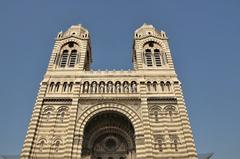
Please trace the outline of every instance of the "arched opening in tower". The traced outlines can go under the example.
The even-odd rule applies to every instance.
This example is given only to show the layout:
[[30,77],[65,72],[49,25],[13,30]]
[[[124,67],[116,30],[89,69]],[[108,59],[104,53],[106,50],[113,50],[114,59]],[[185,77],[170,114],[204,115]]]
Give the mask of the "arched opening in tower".
[[106,111],[97,114],[91,118],[90,118],[85,127],[82,145],[82,153],[81,158],[84,159],[135,159],[135,153],[136,149],[135,144],[135,134],[133,126],[130,120],[124,115],[118,112],[112,111]]

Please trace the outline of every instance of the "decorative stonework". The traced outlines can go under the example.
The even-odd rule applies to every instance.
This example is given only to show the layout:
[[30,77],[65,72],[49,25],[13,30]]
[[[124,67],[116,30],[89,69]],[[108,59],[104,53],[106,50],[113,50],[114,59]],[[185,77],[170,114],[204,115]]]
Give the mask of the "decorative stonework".
[[54,104],[63,105],[67,105],[71,104],[72,100],[71,98],[66,98],[62,97],[64,98],[45,98],[43,101],[44,104],[51,104],[49,105]]
[[140,108],[141,106],[140,99],[134,98],[117,99],[117,98],[114,100],[110,98],[102,99],[88,99],[84,98],[86,99],[79,100],[78,109],[78,116],[80,116],[83,111],[91,107],[94,107],[96,105],[100,105],[102,103],[104,105],[123,105],[128,108],[132,109],[137,112],[140,118],[141,116],[141,112]]
[[49,63],[48,69],[41,83],[21,155],[20,159],[33,158],[102,159],[197,159],[195,146],[180,83],[175,72],[173,62],[168,44],[168,37],[164,31],[158,31],[151,25],[145,24],[135,31],[134,38],[132,58],[133,64],[133,70],[113,70],[99,71],[91,70],[90,66],[92,61],[92,56],[90,38],[89,32],[80,25],[74,25],[64,32],[60,32],[57,36]]

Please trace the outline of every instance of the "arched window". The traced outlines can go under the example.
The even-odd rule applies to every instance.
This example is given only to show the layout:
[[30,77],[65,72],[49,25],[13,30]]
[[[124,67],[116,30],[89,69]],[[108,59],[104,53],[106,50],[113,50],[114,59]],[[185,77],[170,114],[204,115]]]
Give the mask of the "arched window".
[[74,47],[74,42],[69,42],[68,45],[69,49],[70,48]]
[[171,84],[168,80],[168,82],[166,82],[166,84],[168,92],[172,91],[171,90]]
[[160,151],[158,152],[162,152],[163,150],[164,143],[164,139],[163,135],[156,135],[155,137],[155,141],[156,147],[154,147]]
[[38,147],[40,152],[42,152],[44,148],[44,146],[46,143],[47,142],[43,139],[40,139],[38,143]]
[[165,85],[163,81],[159,83],[161,84],[160,85],[162,92],[164,92],[164,89]]
[[56,142],[55,140],[54,147],[55,152],[58,152],[60,145],[60,141],[58,139]]
[[72,92],[73,82],[70,82],[68,88],[68,92]]
[[65,82],[63,83],[62,92],[66,92],[67,90],[67,82]]
[[153,90],[156,91],[157,91],[157,82],[155,80],[153,83]]
[[49,121],[51,117],[51,115],[54,111],[54,107],[50,106],[48,106],[44,108],[43,113],[43,121]]
[[160,52],[159,49],[154,49],[154,53],[155,61],[156,66],[161,66]]
[[52,81],[49,87],[49,92],[53,92],[54,85],[54,81],[53,83]]
[[150,107],[149,106],[149,110],[151,117],[155,119],[155,122],[158,122],[159,120],[161,109],[162,108],[158,105],[154,105]]
[[67,63],[68,55],[68,50],[64,50],[62,54],[60,63],[60,67],[65,67]]
[[162,57],[161,58],[162,54],[161,51],[160,53],[161,48],[160,44],[157,43],[153,41],[148,41],[150,42],[145,43],[143,47],[144,53],[145,62],[146,66],[152,66],[154,68],[162,66],[163,62]]
[[176,111],[176,107],[171,105],[166,105],[168,106],[164,106],[166,107],[164,108],[166,112],[168,112],[171,122],[173,119],[173,112]]
[[152,58],[152,54],[150,49],[146,49],[145,52],[145,62],[147,66],[153,66]]
[[55,86],[55,88],[54,92],[58,92],[59,91],[60,83],[61,82],[57,82]]
[[150,92],[151,90],[151,82],[147,82],[147,91]]
[[57,117],[58,121],[63,122],[66,117],[68,109],[69,108],[65,106],[61,106],[60,108],[59,106],[57,113]]
[[171,134],[169,135],[170,137],[171,143],[171,147],[173,147],[175,151],[178,151],[178,146],[180,143],[179,137],[175,134]]
[[76,63],[77,59],[77,50],[72,50],[71,55],[70,53],[69,67],[74,67]]
[[64,120],[64,119],[66,112],[63,110],[59,110],[57,114],[57,115],[58,122],[63,122]]

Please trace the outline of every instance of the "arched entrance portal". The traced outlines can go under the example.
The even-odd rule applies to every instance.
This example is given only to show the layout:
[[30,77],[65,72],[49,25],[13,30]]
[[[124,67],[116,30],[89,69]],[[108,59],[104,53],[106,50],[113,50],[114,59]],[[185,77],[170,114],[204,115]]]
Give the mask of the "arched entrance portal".
[[84,133],[82,147],[82,159],[135,159],[135,134],[134,129],[131,123],[128,118],[124,115],[118,112],[112,111],[104,111],[106,112],[101,112],[90,118],[86,125],[84,129]]

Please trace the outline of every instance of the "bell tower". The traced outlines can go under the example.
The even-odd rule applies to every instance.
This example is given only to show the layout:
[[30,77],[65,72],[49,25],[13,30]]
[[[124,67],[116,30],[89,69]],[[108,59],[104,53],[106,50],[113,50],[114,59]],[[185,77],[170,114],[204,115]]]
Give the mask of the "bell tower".
[[136,70],[160,70],[173,69],[173,63],[168,44],[168,38],[165,32],[156,30],[152,25],[147,25],[149,24],[144,23],[141,27],[136,30],[134,34],[133,53],[133,58],[132,56],[134,68]]
[[21,158],[71,158],[72,154],[66,152],[70,152],[73,146],[73,138],[75,123],[77,115],[80,86],[81,78],[77,77],[85,72],[90,70],[90,65],[92,61],[90,39],[89,31],[79,24],[77,25],[73,25],[64,32],[59,32],[56,37],[49,63],[47,70],[41,83],[29,126],[21,154]]
[[51,58],[49,63],[48,72],[55,71],[87,71],[90,69],[90,65],[92,61],[91,50],[90,40],[90,36],[88,30],[87,30],[79,24],[80,25],[74,25],[70,27],[67,31],[63,32],[59,32],[57,36]]

